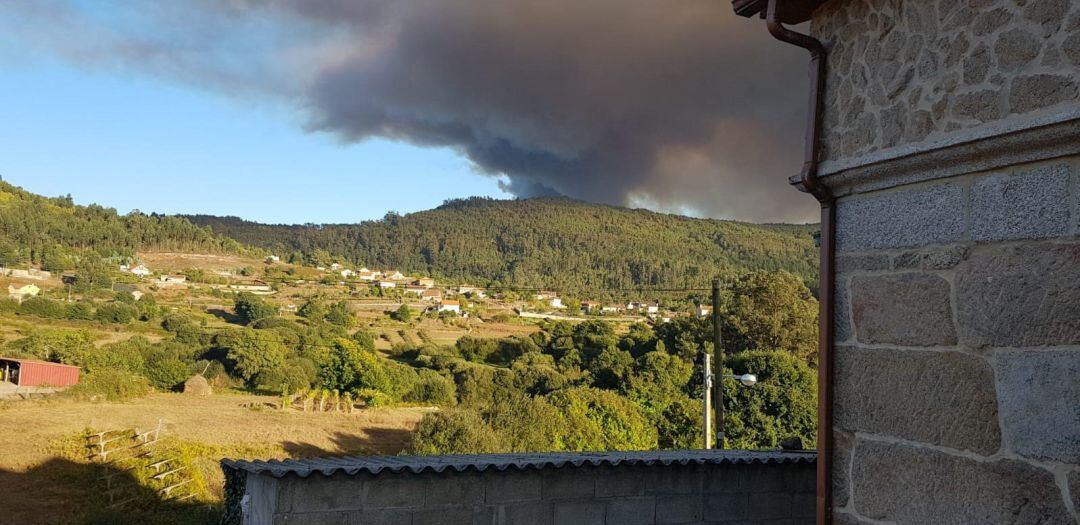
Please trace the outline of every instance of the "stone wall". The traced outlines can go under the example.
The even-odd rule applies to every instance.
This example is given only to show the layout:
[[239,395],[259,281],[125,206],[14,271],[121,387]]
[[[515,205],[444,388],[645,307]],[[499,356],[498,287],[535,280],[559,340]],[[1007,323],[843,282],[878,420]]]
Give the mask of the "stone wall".
[[945,140],[1030,125],[1080,110],[1080,2],[1073,0],[831,0],[813,14],[812,33],[824,41],[829,51],[823,160],[826,173],[834,165],[862,157],[887,156],[889,151],[904,146],[918,147]]
[[837,306],[836,329],[834,502],[838,523],[1080,523],[1080,159],[1080,155],[1051,159],[845,196],[837,204]]
[[242,523],[248,524],[450,524],[606,524],[616,525],[698,523],[783,524],[814,523],[815,467],[813,461],[763,464],[617,465],[550,468],[546,469],[424,472],[333,474],[328,476],[315,472],[304,478],[292,474],[276,477],[266,473],[246,473],[247,510]]

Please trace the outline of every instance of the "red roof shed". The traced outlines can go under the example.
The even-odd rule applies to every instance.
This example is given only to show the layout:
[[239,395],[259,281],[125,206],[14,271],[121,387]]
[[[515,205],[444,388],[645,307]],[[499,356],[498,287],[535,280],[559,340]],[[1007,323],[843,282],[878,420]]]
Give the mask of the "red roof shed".
[[78,383],[81,370],[78,366],[69,365],[38,360],[0,357],[0,371],[3,375],[4,380],[23,387],[30,386],[68,387]]

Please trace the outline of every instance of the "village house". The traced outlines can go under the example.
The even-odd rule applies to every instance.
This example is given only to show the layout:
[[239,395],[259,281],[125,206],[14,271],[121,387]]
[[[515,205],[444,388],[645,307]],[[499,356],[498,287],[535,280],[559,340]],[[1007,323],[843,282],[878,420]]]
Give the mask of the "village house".
[[597,313],[600,309],[601,303],[594,301],[583,301],[581,304],[582,311],[586,313]]
[[352,277],[356,274],[353,270],[349,269],[341,269],[340,274],[343,278],[347,279]]
[[441,290],[433,288],[425,288],[421,293],[421,298],[426,301],[438,302],[442,300],[443,295]]
[[600,312],[603,314],[610,314],[619,313],[623,311],[623,307],[619,305],[605,305],[601,307]]
[[414,284],[428,288],[431,288],[435,286],[435,279],[427,277],[421,277],[414,280]]
[[405,293],[415,295],[419,297],[429,289],[423,286],[415,285],[407,285],[403,288]]
[[446,312],[461,313],[461,306],[459,301],[446,299],[441,301],[438,306],[438,312]]
[[646,303],[642,306],[646,314],[655,314],[659,312],[659,304],[655,302],[650,303]]
[[338,263],[333,263],[329,266],[332,271],[336,271],[342,269],[342,265]]
[[13,284],[8,286],[8,293],[10,298],[20,302],[27,298],[37,296],[41,291],[39,287],[33,284],[27,284],[19,286]]
[[471,297],[482,298],[486,297],[486,289],[474,286],[466,285],[461,286],[457,287],[457,292],[466,296]]
[[363,281],[372,282],[380,277],[380,272],[375,272],[370,270],[366,268],[362,268],[356,272],[356,276],[359,280]]
[[0,267],[0,273],[9,277],[20,279],[36,280],[41,281],[50,279],[52,275],[50,272],[34,268],[24,269],[15,269]]
[[265,262],[268,263],[276,263],[280,262],[280,257],[276,255],[270,255],[266,257]]
[[389,280],[381,279],[373,282],[374,286],[381,288],[386,289],[396,288],[397,284],[396,282]]
[[399,271],[387,271],[382,273],[382,277],[384,280],[401,281],[407,277]]

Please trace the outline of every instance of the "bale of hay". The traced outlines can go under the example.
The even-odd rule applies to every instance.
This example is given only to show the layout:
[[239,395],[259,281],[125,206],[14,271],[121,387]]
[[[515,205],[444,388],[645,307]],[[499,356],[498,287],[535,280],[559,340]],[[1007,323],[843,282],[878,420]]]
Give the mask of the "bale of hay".
[[185,381],[183,392],[184,394],[205,396],[212,394],[212,389],[209,383],[203,375],[195,375]]

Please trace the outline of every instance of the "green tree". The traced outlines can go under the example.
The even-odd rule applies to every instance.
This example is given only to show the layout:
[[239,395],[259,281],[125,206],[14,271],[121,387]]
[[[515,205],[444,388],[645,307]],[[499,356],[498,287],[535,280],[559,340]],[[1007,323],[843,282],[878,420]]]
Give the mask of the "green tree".
[[756,350],[785,350],[811,363],[816,362],[818,315],[818,302],[799,278],[787,272],[773,272],[757,271],[745,275],[735,280],[731,287],[732,299],[725,318],[728,325],[725,338],[729,351]]
[[410,451],[414,454],[425,455],[466,454],[508,452],[509,448],[504,437],[494,429],[475,411],[467,409],[455,409],[426,414],[413,435]]
[[248,324],[263,319],[276,316],[278,312],[278,306],[270,303],[255,295],[248,292],[241,292],[236,295],[234,306],[235,312],[242,324]]
[[549,397],[551,404],[560,410],[565,420],[563,443],[567,450],[584,451],[619,450],[644,450],[655,449],[658,444],[657,429],[653,427],[635,404],[613,392],[599,389],[578,387],[554,392]]
[[782,440],[793,437],[799,437],[807,448],[813,448],[816,443],[817,400],[817,375],[804,360],[786,351],[766,351],[740,352],[730,360],[731,373],[737,374],[752,373],[757,375],[759,381],[754,387],[743,387],[736,384],[734,380],[725,380],[725,432],[732,448],[777,448]]
[[326,363],[322,366],[321,375],[323,388],[332,390],[356,392],[363,389],[369,389],[387,392],[390,386],[387,376],[380,358],[373,352],[362,348],[355,342],[345,339],[338,339],[333,344]]
[[248,328],[230,330],[217,335],[215,339],[216,346],[223,349],[238,375],[247,381],[252,381],[261,373],[281,367],[284,363],[288,354],[288,350],[277,335],[272,332],[255,330]]
[[397,310],[391,314],[391,318],[397,321],[402,322],[409,322],[413,317],[413,311],[409,308],[407,304],[401,304]]

